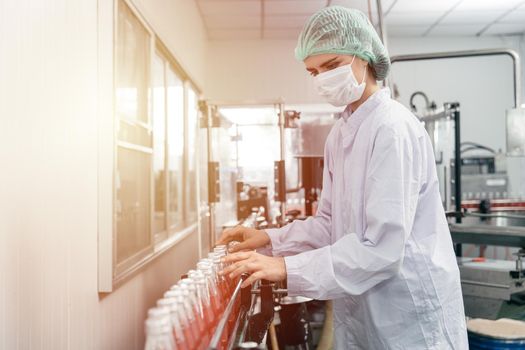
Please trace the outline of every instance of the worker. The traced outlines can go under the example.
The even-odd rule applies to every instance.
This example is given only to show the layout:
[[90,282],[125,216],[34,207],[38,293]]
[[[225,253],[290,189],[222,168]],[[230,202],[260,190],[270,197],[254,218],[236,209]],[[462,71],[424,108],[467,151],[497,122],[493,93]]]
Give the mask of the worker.
[[316,215],[303,221],[295,221],[281,228],[262,231],[243,227],[237,227],[223,232],[219,240],[222,244],[235,240],[241,241],[224,260],[232,264],[223,272],[232,276],[249,273],[243,288],[260,279],[279,281],[287,279],[288,293],[323,300],[333,300],[335,349],[467,349],[468,345],[459,273],[452,242],[440,196],[435,160],[431,142],[423,126],[409,110],[391,98],[389,88],[380,88],[377,82],[386,79],[390,66],[388,53],[365,14],[354,9],[330,5],[310,17],[301,32],[295,53],[298,60],[303,61],[320,95],[335,106],[347,106],[327,137],[324,155],[323,187]]

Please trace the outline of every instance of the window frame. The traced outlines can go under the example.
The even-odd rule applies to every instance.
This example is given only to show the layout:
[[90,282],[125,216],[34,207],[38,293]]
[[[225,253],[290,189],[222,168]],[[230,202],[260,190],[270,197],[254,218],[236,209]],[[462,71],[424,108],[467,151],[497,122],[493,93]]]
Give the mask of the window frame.
[[[98,57],[101,68],[98,72],[99,84],[98,94],[100,101],[97,112],[99,137],[98,146],[98,233],[98,291],[103,294],[112,292],[152,261],[191,234],[196,234],[198,226],[198,216],[189,221],[186,214],[188,198],[186,187],[188,175],[188,86],[191,86],[198,100],[202,93],[200,89],[173,56],[131,0],[113,0],[110,4],[99,7],[99,16],[105,20],[99,33]],[[116,214],[117,192],[116,184],[118,171],[117,153],[120,147],[139,152],[150,152],[150,216],[149,225],[150,243],[122,261],[117,262],[117,225]],[[149,45],[147,63],[148,67],[146,107],[147,123],[118,117],[116,108],[117,56],[117,46],[119,18],[119,6],[126,6],[149,34]],[[182,120],[183,134],[181,172],[182,180],[182,222],[171,228],[169,209],[169,153],[167,97],[167,69],[171,69],[183,87],[183,109]],[[165,87],[164,152],[165,162],[164,166],[165,176],[164,182],[166,194],[165,199],[165,237],[160,238],[154,233],[155,203],[154,152],[153,103],[152,98],[153,60],[156,53],[164,60],[163,71]],[[151,148],[120,140],[118,133],[121,121],[142,127],[151,132]],[[112,79],[108,79],[108,72],[112,72]]]
[[191,107],[189,103],[190,90],[192,90],[195,95],[195,105],[196,117],[194,123],[194,133],[193,140],[194,138],[193,153],[193,163],[195,174],[195,206],[194,211],[190,211],[190,199],[188,193],[191,193],[191,189],[188,182],[185,182],[186,188],[184,192],[185,196],[184,206],[185,210],[185,220],[189,218],[189,214],[193,214],[193,220],[199,221],[199,204],[200,200],[199,187],[200,183],[199,164],[199,157],[200,145],[198,141],[200,112],[199,109],[199,92],[195,85],[194,85],[189,81],[187,81],[184,88],[185,94],[184,100],[186,121],[185,126],[185,135],[184,139],[185,155],[185,160],[184,173],[187,181],[190,177],[189,156],[190,144],[190,131],[191,133],[189,119]]

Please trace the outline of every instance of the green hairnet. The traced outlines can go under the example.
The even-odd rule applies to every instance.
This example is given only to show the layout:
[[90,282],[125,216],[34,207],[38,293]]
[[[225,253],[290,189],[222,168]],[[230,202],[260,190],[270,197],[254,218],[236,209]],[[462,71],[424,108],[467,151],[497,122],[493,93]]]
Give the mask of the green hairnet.
[[329,6],[315,13],[306,23],[299,37],[295,53],[296,58],[301,61],[312,55],[331,53],[354,55],[368,62],[373,68],[375,72],[377,80],[383,80],[388,74],[390,66],[390,61],[388,53],[372,25],[365,14],[361,11],[340,6]]

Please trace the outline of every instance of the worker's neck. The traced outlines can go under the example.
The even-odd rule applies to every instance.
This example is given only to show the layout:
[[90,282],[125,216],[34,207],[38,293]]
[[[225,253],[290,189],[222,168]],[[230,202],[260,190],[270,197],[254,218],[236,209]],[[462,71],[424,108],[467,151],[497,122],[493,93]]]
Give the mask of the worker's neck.
[[367,80],[366,86],[364,91],[363,94],[359,100],[350,104],[350,105],[352,112],[357,110],[358,107],[362,104],[372,95],[380,89],[380,88],[374,78],[369,80]]

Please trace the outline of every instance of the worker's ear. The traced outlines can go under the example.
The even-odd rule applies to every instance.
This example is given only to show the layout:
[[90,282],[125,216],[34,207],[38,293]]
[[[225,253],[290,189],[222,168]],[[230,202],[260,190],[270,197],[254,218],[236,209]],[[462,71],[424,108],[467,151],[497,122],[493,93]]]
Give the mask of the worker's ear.
[[367,65],[368,63],[368,67],[367,69],[369,73],[370,71],[370,75],[375,79],[373,80],[377,81],[377,75],[375,70],[373,66],[371,66],[368,62]]

